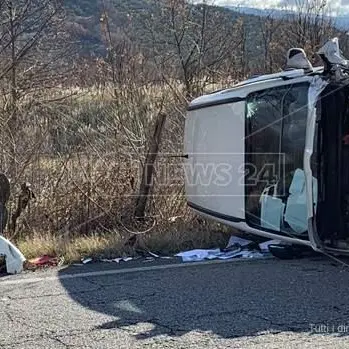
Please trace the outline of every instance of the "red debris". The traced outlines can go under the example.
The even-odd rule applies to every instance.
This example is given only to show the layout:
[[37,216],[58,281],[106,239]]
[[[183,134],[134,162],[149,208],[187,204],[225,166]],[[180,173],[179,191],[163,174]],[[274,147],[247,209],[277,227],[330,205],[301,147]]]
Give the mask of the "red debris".
[[59,263],[59,258],[55,257],[47,256],[49,255],[46,255],[32,259],[28,261],[29,266],[36,267],[47,267],[57,266]]

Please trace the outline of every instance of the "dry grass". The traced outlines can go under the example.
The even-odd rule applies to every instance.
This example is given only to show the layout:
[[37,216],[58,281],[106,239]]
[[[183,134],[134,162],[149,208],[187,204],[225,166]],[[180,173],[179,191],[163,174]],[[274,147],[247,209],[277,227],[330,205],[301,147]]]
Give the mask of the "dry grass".
[[[142,167],[154,127],[154,121],[160,112],[167,113],[167,122],[162,139],[160,153],[165,154],[178,154],[182,152],[185,103],[179,98],[181,86],[166,87],[154,85],[139,87],[131,84],[122,89],[114,97],[111,89],[102,90],[95,89],[70,91],[78,94],[62,102],[38,104],[33,110],[23,104],[23,127],[16,136],[16,169],[10,169],[11,159],[5,151],[0,156],[3,170],[12,181],[12,194],[9,206],[10,216],[17,204],[16,194],[21,183],[30,182],[36,197],[19,220],[17,233],[8,237],[16,243],[28,259],[42,255],[63,256],[67,262],[77,261],[84,257],[117,257],[123,254],[133,255],[136,250],[125,247],[125,243],[132,235],[122,226],[126,216],[127,223],[133,232],[147,230],[136,226],[132,220],[135,204],[135,198],[140,184]],[[156,225],[148,234],[139,236],[138,248],[166,254],[185,249],[224,245],[226,238],[223,233],[215,233],[217,227],[202,220],[198,221],[187,209],[183,189],[183,169],[180,160],[158,156],[152,196],[147,206],[147,216],[156,219]],[[52,100],[61,94],[56,91],[46,98]],[[171,217],[182,217],[174,223]]]
[[29,259],[44,255],[48,255],[54,257],[64,257],[64,261],[67,263],[77,262],[86,257],[92,257],[97,258],[102,256],[105,257],[112,257],[120,255],[122,247],[122,241],[115,235],[102,235],[82,236],[67,240],[64,240],[52,234],[47,234],[43,235],[38,235],[18,241],[18,247],[27,259]]
[[204,248],[221,247],[225,246],[230,235],[229,232],[223,229],[219,230],[211,225],[203,225],[200,230],[188,229],[180,224],[172,227],[168,226],[148,234],[138,236],[138,241],[134,247],[125,246],[126,238],[117,233],[100,233],[87,236],[78,236],[74,238],[66,238],[58,237],[53,234],[38,234],[18,241],[18,246],[27,259],[43,255],[48,255],[54,257],[63,257],[66,263],[76,262],[86,257],[99,258],[113,258],[125,256],[135,256],[140,250],[145,251],[149,250],[153,252],[165,255],[171,255],[179,251],[196,248]]

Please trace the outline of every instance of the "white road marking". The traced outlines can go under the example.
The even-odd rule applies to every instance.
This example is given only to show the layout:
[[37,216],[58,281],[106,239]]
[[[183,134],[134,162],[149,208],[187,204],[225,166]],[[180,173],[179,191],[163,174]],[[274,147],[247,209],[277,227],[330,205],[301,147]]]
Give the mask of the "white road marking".
[[151,271],[182,268],[208,265],[219,264],[249,262],[265,260],[268,260],[272,258],[257,258],[249,259],[244,259],[218,260],[205,261],[201,262],[193,262],[173,264],[158,265],[154,266],[140,267],[120,269],[106,270],[97,271],[80,273],[64,274],[60,275],[57,272],[54,276],[30,277],[23,277],[19,278],[15,276],[4,277],[2,280],[0,278],[0,287],[3,286],[34,283],[62,280],[82,278],[104,276],[123,274]]

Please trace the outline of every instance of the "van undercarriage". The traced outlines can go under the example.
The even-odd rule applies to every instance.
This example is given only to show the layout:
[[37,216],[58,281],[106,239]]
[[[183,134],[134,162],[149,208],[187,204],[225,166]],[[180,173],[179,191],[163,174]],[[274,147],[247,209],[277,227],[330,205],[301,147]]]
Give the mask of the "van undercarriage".
[[318,231],[319,238],[324,242],[325,246],[341,249],[349,250],[349,108],[349,92],[348,81],[341,83],[330,83],[322,93],[321,104],[321,113],[318,120],[317,159],[318,166],[317,173],[317,177],[319,185],[318,202],[318,208],[316,216],[316,224]]

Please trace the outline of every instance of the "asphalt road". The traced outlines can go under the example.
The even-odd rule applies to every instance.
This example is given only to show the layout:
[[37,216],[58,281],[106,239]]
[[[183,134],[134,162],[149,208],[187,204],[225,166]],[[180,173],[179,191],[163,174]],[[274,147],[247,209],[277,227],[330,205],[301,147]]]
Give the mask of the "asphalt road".
[[337,348],[349,348],[349,269],[345,269],[326,259],[287,261],[270,260],[184,266],[153,266],[149,264],[128,264],[128,269],[104,264],[71,267],[67,269],[0,278],[0,348],[96,348],[100,349],[147,348],[269,348]]

